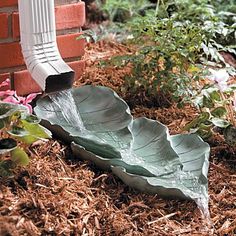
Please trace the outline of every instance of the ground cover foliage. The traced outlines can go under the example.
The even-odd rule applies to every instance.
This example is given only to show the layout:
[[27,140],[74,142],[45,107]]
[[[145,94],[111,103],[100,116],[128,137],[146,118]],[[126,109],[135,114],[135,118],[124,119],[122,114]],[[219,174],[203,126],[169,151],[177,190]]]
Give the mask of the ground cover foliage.
[[[4,90],[0,92],[0,178],[4,178],[13,176],[11,170],[19,166],[27,166],[30,160],[27,154],[24,149],[28,146],[33,143],[39,139],[46,138],[50,138],[52,133],[39,124],[40,120],[36,116],[32,115],[32,108],[29,103],[37,96],[37,94],[33,94],[23,97],[17,96],[16,92],[11,90]],[[8,79],[0,84],[0,88],[9,87],[10,80]]]

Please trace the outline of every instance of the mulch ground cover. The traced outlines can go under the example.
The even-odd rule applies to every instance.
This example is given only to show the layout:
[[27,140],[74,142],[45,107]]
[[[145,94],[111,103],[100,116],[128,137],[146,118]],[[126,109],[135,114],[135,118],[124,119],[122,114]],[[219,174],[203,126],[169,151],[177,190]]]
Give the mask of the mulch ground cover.
[[[211,219],[210,223],[204,218],[195,203],[191,201],[165,200],[155,195],[148,195],[137,191],[127,186],[110,172],[100,170],[90,162],[80,161],[79,157],[73,156],[68,146],[61,141],[54,138],[46,142],[40,141],[33,144],[28,150],[31,160],[30,165],[25,168],[19,168],[14,171],[14,177],[9,179],[0,179],[0,236],[14,235],[99,235],[103,236],[118,235],[134,236],[165,235],[236,235],[236,167],[235,148],[228,146],[220,135],[215,135],[209,142],[211,149],[209,176],[209,207]],[[74,84],[80,86],[86,84],[102,85],[110,87],[125,99],[133,99],[122,92],[123,76],[131,71],[129,67],[122,69],[111,67],[98,67],[99,61],[108,59],[113,55],[130,53],[130,49],[116,43],[102,41],[96,44],[88,44],[84,58],[87,65],[82,79]],[[185,124],[198,114],[192,106],[186,106],[180,110],[174,103],[169,107],[147,107],[143,104],[136,105],[132,102],[132,114],[136,117],[143,116],[160,121],[168,126],[172,134],[180,133]]]

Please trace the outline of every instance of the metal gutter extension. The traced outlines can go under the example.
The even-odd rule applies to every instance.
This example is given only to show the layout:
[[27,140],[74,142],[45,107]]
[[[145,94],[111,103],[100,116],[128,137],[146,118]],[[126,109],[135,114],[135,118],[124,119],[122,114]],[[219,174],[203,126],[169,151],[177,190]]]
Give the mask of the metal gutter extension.
[[22,51],[27,68],[33,78],[46,93],[49,93],[66,89],[71,88],[74,80],[74,72],[62,59],[57,46],[56,37],[56,31],[54,5],[54,0],[18,0],[20,20],[20,30]]

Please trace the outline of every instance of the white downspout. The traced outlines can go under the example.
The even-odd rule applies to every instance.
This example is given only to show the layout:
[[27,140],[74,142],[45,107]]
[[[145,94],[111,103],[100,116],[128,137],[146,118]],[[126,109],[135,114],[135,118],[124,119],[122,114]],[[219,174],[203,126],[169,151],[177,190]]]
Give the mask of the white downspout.
[[31,74],[32,77],[46,93],[58,91],[71,88],[74,80],[74,72],[62,59],[57,46],[56,37],[55,15],[54,4],[54,0],[18,0],[20,23],[20,31],[22,52],[24,57],[27,68]]

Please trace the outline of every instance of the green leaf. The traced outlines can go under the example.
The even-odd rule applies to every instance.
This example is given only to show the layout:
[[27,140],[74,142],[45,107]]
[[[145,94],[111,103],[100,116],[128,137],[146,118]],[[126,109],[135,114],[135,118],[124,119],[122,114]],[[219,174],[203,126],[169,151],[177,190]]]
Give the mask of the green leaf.
[[22,135],[13,135],[15,134],[11,132],[10,134],[11,134],[15,137],[20,141],[24,142],[24,143],[29,145],[35,142],[40,139],[46,139],[51,138],[51,132],[47,129],[39,124],[35,123],[29,123],[29,122],[25,120],[21,120],[22,126],[23,126],[22,131]]
[[22,115],[22,112],[19,110],[15,111],[9,118],[9,119],[12,123],[13,122],[18,120],[21,119]]
[[211,115],[215,117],[219,117],[218,118],[222,117],[227,114],[227,111],[225,107],[219,107],[215,108],[215,109],[211,111]]
[[24,113],[24,114],[28,113],[28,109],[23,106],[15,104],[9,103],[0,102],[0,129],[4,128],[6,125],[6,124],[10,123],[15,117],[17,113],[18,115]]
[[199,126],[200,129],[209,130],[212,128],[212,125],[209,121],[210,124],[201,123]]
[[30,160],[28,156],[24,150],[18,147],[16,148],[15,149],[11,151],[11,160],[18,165],[25,166],[27,166],[28,165]]
[[213,108],[214,107],[214,103],[211,98],[204,95],[203,98],[203,107],[209,108]]
[[41,119],[40,120],[37,116],[33,115],[27,115],[24,120],[25,120],[29,123],[38,124],[40,123]]
[[23,128],[21,128],[23,127],[13,126],[11,130],[7,131],[9,134],[17,138],[23,137],[29,135],[29,132]]
[[0,102],[0,120],[7,118],[11,116],[15,113],[18,112],[22,112],[26,113],[28,112],[27,108],[26,108],[23,106],[15,104],[9,103]]
[[221,96],[219,92],[218,91],[214,91],[210,93],[210,98],[214,101],[221,101]]
[[212,118],[211,121],[214,125],[221,128],[225,128],[229,126],[231,124],[229,122],[223,119],[222,119],[215,117],[216,118]]
[[[71,90],[77,111],[77,116],[81,118],[86,129],[82,131],[76,124],[74,117],[69,115],[65,117],[62,112],[66,113],[65,106],[56,104],[49,97],[45,97],[37,101],[37,105],[34,110],[37,116],[45,120],[44,124],[59,136],[65,140],[71,142],[72,149],[75,155],[83,159],[90,160],[102,168],[110,169],[127,184],[144,192],[149,192],[156,193],[164,197],[196,199],[202,197],[207,197],[207,173],[208,169],[209,145],[195,134],[187,135],[170,136],[167,127],[158,122],[144,118],[133,119],[126,103],[112,90],[104,87],[96,86],[85,86]],[[61,93],[59,99],[72,105],[73,101],[69,100],[69,94]],[[198,118],[198,122],[202,122],[209,119],[209,113],[204,113]]]
[[17,143],[14,139],[8,138],[4,139],[1,139],[0,142],[0,155],[11,151],[12,150],[17,147]]
[[0,130],[4,128],[5,127],[5,123],[4,119],[1,119],[0,122]]
[[51,132],[47,129],[39,124],[35,123],[30,123],[25,120],[22,120],[22,123],[24,128],[28,133],[29,134],[25,136],[20,138],[20,140],[29,145],[40,139],[46,139],[51,138]]
[[82,34],[76,38],[76,40],[80,40],[85,39],[87,43],[88,42],[92,42],[96,43],[98,41],[98,37],[95,31],[91,30],[84,30],[83,33],[84,34]]
[[200,124],[201,123],[208,121],[209,117],[210,119],[210,114],[207,112],[203,112],[199,115],[198,119]]
[[207,112],[202,112],[199,116],[192,121],[187,124],[184,128],[184,130],[188,130],[189,132],[189,130],[194,128],[198,128],[200,125],[201,124],[207,121],[208,121],[209,117],[210,119],[210,114]]
[[211,129],[207,129],[199,128],[197,132],[197,134],[201,137],[206,140],[210,138],[213,134],[213,133]]

